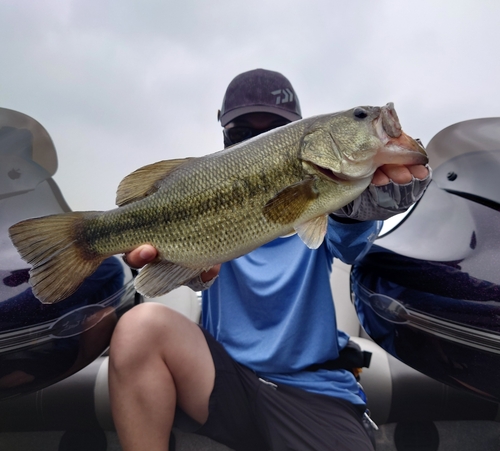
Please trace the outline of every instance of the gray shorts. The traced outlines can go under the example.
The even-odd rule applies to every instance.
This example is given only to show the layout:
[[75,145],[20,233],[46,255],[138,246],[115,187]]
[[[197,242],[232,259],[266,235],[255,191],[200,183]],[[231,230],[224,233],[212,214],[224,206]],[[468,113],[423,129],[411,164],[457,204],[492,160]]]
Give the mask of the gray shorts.
[[291,386],[271,384],[262,380],[251,370],[233,360],[221,345],[207,332],[202,329],[204,333],[214,361],[216,371],[215,384],[209,403],[209,417],[204,425],[197,424],[181,411],[177,412],[175,426],[182,430],[193,432],[209,437],[237,451],[283,451],[287,450],[308,451],[373,451],[373,446],[362,420],[364,408],[340,399],[312,393]]

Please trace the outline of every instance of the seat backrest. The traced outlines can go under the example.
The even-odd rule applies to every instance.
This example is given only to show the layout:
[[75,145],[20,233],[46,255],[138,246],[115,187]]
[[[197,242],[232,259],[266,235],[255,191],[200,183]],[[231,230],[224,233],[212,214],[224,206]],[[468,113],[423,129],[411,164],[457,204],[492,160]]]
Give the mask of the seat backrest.
[[350,288],[350,266],[335,258],[332,268],[332,273],[330,278],[330,282],[335,306],[337,321],[337,325],[338,329],[343,331],[350,335],[355,337],[360,335],[360,324],[353,305],[351,301]]

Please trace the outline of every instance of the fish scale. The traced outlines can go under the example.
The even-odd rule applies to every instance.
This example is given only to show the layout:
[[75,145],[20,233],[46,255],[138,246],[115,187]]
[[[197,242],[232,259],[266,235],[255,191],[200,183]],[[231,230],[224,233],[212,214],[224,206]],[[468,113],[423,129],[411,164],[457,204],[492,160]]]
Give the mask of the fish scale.
[[34,293],[42,302],[58,302],[73,293],[87,276],[93,273],[102,261],[109,256],[129,251],[144,243],[152,244],[159,250],[159,258],[143,268],[135,281],[137,290],[147,296],[158,296],[188,282],[216,264],[238,257],[278,237],[296,231],[309,247],[316,248],[323,242],[328,214],[354,200],[367,187],[376,168],[383,164],[423,164],[427,162],[424,149],[402,131],[391,103],[384,107],[359,107],[343,112],[309,118],[286,125],[219,152],[202,157],[159,162],[139,169],[125,178],[118,187],[117,200],[118,208],[105,212],[77,212],[26,220],[11,227],[9,233],[21,256],[32,265],[30,282]]

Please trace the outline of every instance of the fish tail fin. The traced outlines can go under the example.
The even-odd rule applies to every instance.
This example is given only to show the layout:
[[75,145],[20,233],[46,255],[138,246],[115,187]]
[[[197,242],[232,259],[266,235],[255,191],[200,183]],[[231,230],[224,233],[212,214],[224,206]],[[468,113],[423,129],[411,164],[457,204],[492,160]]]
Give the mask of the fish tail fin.
[[92,252],[79,237],[85,220],[89,213],[81,212],[72,212],[25,220],[18,223],[9,228],[9,235],[14,245],[23,259],[32,266],[30,273],[30,282],[34,295],[43,303],[52,304],[60,301],[73,294],[88,276],[95,272],[105,257]]

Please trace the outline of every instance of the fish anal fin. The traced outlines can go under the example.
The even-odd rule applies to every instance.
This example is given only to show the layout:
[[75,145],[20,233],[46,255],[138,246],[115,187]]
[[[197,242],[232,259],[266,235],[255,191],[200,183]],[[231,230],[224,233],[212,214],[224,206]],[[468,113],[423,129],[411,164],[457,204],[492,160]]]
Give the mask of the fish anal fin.
[[193,158],[184,158],[182,159],[166,160],[147,165],[138,169],[125,177],[120,183],[117,190],[116,203],[119,207],[137,200],[145,198],[158,190],[158,184],[175,169]]
[[264,206],[263,213],[267,220],[275,223],[290,224],[297,220],[314,200],[318,197],[319,193],[315,186],[315,178],[311,177],[289,186],[285,188],[277,194]]
[[183,267],[165,260],[157,260],[146,265],[140,272],[134,282],[135,287],[138,292],[143,295],[150,298],[161,296],[185,284],[196,277],[204,270],[200,268],[196,269]]
[[311,249],[317,249],[322,243],[326,234],[328,222],[328,215],[323,215],[315,218],[297,226],[295,226],[295,230],[304,243]]

